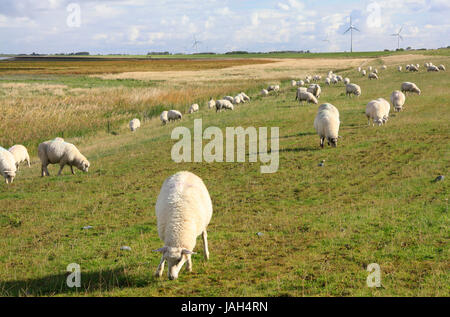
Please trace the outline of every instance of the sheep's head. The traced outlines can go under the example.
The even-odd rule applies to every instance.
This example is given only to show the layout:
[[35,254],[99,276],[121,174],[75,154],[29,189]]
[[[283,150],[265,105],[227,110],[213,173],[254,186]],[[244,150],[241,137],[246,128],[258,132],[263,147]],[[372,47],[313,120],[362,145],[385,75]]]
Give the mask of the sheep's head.
[[86,172],[88,172],[88,170],[90,166],[90,164],[88,160],[85,160],[81,161],[81,162],[78,167],[81,171]]
[[328,139],[328,144],[332,146],[332,147],[336,147],[337,145],[338,138],[337,137],[335,138],[330,137],[326,138]]
[[4,175],[6,183],[8,184],[12,184],[14,179],[16,175],[15,171],[4,171]]
[[177,279],[179,272],[184,264],[188,259],[190,255],[195,253],[187,249],[179,247],[171,247],[165,246],[161,248],[153,251],[162,253],[163,258],[167,261],[168,265],[168,276],[170,280]]

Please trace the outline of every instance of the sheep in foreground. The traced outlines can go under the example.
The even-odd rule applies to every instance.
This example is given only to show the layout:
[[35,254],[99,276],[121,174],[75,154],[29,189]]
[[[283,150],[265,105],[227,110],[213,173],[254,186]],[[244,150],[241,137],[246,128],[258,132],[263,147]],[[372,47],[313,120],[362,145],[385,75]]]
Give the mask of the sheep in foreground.
[[368,120],[368,125],[370,125],[370,121],[372,118],[373,125],[377,124],[379,126],[383,125],[387,120],[387,118],[389,114],[389,110],[386,104],[390,104],[385,100],[379,97],[379,99],[373,100],[368,103],[366,107],[366,111],[365,114]]
[[208,102],[207,107],[208,105],[208,109],[211,109],[215,107],[215,100],[211,98]]
[[192,104],[189,109],[188,112],[190,114],[196,112],[200,111],[199,110],[199,105],[197,104]]
[[192,272],[192,261],[191,256],[195,247],[197,237],[202,234],[205,260],[209,260],[209,254],[207,238],[207,227],[211,219],[213,210],[210,196],[204,183],[199,177],[192,173],[184,171],[171,176],[164,181],[156,203],[155,210],[157,221],[158,234],[160,238],[164,243],[164,246],[154,251],[163,253],[161,259],[154,276],[161,277],[164,270],[164,265],[167,260],[168,267],[168,276],[170,280],[177,279],[182,266],[187,262],[187,271]]
[[216,103],[216,112],[223,110],[234,110],[234,106],[233,105],[230,101],[223,99],[221,100],[217,100]]
[[139,119],[135,118],[133,119],[129,122],[129,127],[132,132],[136,131],[139,127],[140,129],[141,124]]
[[428,67],[427,70],[429,72],[439,72],[439,68],[437,66],[433,65],[432,65]]
[[160,119],[163,125],[167,124],[168,120],[169,122],[168,117],[168,111],[163,111],[160,116]]
[[47,166],[50,164],[60,164],[60,169],[57,175],[60,175],[65,165],[69,165],[71,169],[72,174],[74,174],[73,165],[84,172],[88,172],[90,165],[89,161],[86,158],[76,147],[75,145],[66,142],[56,141],[47,141],[42,143],[38,147],[38,155],[41,161],[42,166],[41,169],[41,176],[44,177],[45,175],[50,176]]
[[359,85],[352,83],[346,85],[346,95],[348,96],[352,95],[352,94],[356,96],[360,96],[361,94],[361,89]]
[[395,111],[400,112],[403,108],[406,98],[404,94],[400,91],[399,90],[395,90],[391,95],[391,102],[393,106]]
[[320,85],[316,84],[313,84],[308,87],[307,91],[311,93],[317,98],[319,98],[321,93],[321,89]]
[[0,175],[2,175],[5,179],[6,184],[12,184],[14,179],[16,175],[17,168],[16,167],[16,162],[12,153],[8,151],[2,147],[0,147]]
[[26,162],[29,168],[30,166],[30,158],[27,149],[22,145],[15,145],[8,149],[8,150],[13,156],[15,160],[16,168],[18,171],[20,163]]
[[421,90],[417,87],[417,85],[411,82],[403,82],[401,86],[401,91],[406,94],[408,92],[415,93],[419,95],[421,94]]
[[327,139],[327,143],[333,147],[337,146],[340,122],[339,119],[339,112],[336,107],[329,103],[325,103],[318,108],[318,112],[316,117],[314,121],[314,127],[318,134],[320,138],[320,147],[323,148],[325,138]]
[[261,90],[261,95],[263,96],[267,96],[269,94],[268,90],[264,89]]
[[172,121],[180,120],[182,119],[182,115],[179,111],[175,110],[169,110],[167,114],[167,117],[169,122]]
[[378,78],[377,74],[372,72],[373,73],[370,73],[368,77],[370,79],[368,80],[374,79],[378,80]]
[[442,64],[441,63],[438,67],[439,70],[444,71],[446,70],[445,66]]

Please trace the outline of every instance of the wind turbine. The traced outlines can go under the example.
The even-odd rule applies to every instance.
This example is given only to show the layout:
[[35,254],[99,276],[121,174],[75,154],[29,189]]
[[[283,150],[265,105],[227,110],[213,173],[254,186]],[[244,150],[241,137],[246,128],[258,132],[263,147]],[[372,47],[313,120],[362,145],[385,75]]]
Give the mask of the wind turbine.
[[201,44],[201,42],[196,40],[195,34],[193,37],[194,37],[194,41],[192,47],[194,47],[196,52],[198,53],[198,44]]
[[350,15],[350,24],[349,28],[342,34],[346,34],[349,30],[351,34],[351,51],[352,53],[352,48],[353,48],[352,44],[353,38],[353,30],[355,30],[359,32],[361,31],[353,25],[352,22],[352,18]]
[[403,42],[403,38],[400,34],[402,30],[403,26],[402,26],[398,32],[390,35],[393,36],[397,36],[398,42],[398,50],[399,48],[399,43],[401,39]]

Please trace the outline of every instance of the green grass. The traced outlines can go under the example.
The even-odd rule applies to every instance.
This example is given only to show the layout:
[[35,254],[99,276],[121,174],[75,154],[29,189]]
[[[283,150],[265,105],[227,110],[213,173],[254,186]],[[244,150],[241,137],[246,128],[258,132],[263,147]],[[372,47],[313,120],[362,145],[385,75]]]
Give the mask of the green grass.
[[[447,73],[398,73],[391,67],[381,72],[379,81],[370,81],[351,70],[340,73],[360,85],[363,93],[359,98],[345,98],[343,84],[324,88],[319,102],[330,102],[339,109],[342,122],[338,147],[321,149],[312,125],[318,106],[297,104],[294,100],[295,88],[284,82],[279,96],[260,97],[255,94],[261,87],[255,87],[251,104],[239,106],[232,112],[216,113],[203,107],[199,113],[185,116],[181,122],[162,127],[156,120],[148,122],[133,135],[123,126],[115,136],[102,133],[73,140],[91,161],[90,173],[71,176],[67,168],[61,177],[39,178],[40,168],[33,149],[34,162],[30,169],[22,167],[13,186],[0,185],[0,294],[6,296],[298,296],[449,296],[449,231],[448,198],[450,78]],[[199,238],[192,273],[182,272],[178,280],[169,282],[166,270],[162,279],[153,278],[153,274],[159,261],[159,255],[151,251],[162,245],[157,233],[154,205],[164,179],[180,170],[189,170],[202,177],[209,190],[215,211],[208,230],[211,258],[206,264]],[[280,168],[275,174],[259,174],[260,163],[174,163],[170,157],[171,146],[177,141],[169,139],[174,126],[193,127],[194,118],[203,118],[203,127],[217,126],[224,130],[228,126],[280,127]],[[422,96],[407,96],[404,112],[393,114],[385,127],[368,127],[364,112],[367,102],[380,96],[388,100],[392,91],[399,88],[402,81],[414,81],[422,90]],[[76,291],[65,286],[67,264],[74,262],[81,265],[82,287]],[[382,288],[372,290],[366,286],[366,266],[374,261],[381,266]],[[447,177],[444,181],[433,183],[432,179],[441,174]],[[131,246],[131,251],[120,251],[122,245]],[[81,230],[86,225],[94,226],[92,230]],[[53,176],[58,167],[49,167]],[[317,166],[324,159],[325,167]]]

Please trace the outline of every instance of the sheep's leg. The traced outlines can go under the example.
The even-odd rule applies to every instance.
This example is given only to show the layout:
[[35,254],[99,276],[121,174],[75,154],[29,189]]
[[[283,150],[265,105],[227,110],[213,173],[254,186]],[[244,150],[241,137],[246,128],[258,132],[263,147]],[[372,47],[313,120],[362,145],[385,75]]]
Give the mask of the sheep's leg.
[[65,165],[63,162],[60,166],[60,169],[57,175],[60,176]]
[[324,137],[321,137],[320,140],[320,147],[323,148],[324,146]]
[[28,166],[29,168],[31,166],[30,161],[30,160],[28,157],[26,161]]
[[164,268],[165,259],[163,255],[161,258],[161,260],[159,264],[155,273],[156,278],[157,277],[161,277],[163,272]]
[[191,254],[188,254],[187,257],[187,268],[188,272],[192,272],[192,263]]
[[73,169],[73,167],[74,166],[70,165],[72,175],[75,175],[75,173]]
[[207,236],[207,232],[205,229],[202,233],[203,244],[205,255],[204,255],[206,260],[209,260],[209,254],[208,245]]

